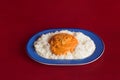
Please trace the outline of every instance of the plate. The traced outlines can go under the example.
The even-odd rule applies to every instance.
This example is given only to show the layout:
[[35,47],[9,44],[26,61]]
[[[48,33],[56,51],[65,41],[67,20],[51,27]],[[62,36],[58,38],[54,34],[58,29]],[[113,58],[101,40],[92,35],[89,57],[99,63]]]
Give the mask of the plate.
[[[60,65],[65,66],[69,65],[67,66],[72,65],[83,65],[91,63],[95,61],[99,58],[100,58],[103,53],[104,49],[104,44],[101,38],[94,33],[90,31],[82,29],[70,28],[61,28],[57,29],[52,29],[46,30],[39,32],[32,37],[30,39],[28,42],[26,47],[28,56],[34,60],[40,63],[50,65]],[[94,42],[96,46],[96,48],[93,54],[90,56],[84,59],[67,60],[62,59],[64,60],[59,59],[55,60],[57,59],[53,60],[55,59],[48,59],[44,58],[37,54],[33,46],[34,42],[35,41],[43,34],[49,33],[52,32],[60,31],[62,30],[67,30],[75,32],[81,32],[90,37]]]

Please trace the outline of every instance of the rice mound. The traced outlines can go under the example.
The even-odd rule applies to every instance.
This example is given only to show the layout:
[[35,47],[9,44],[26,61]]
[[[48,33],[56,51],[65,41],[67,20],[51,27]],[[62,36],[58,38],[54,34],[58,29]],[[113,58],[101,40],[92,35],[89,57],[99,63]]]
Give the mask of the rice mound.
[[[96,46],[95,48],[95,44],[93,40],[89,37],[81,32],[73,32],[66,30],[60,30],[62,31],[57,31],[53,33],[53,32],[41,35],[34,43],[34,47],[36,52],[37,52],[37,54],[44,58],[49,59],[83,59],[88,57],[94,53]],[[56,55],[51,52],[50,48],[50,44],[48,43],[51,37],[55,35],[55,34],[59,34],[60,33],[65,33],[73,35],[78,41],[78,44],[75,49],[71,54],[71,52],[67,52],[67,54],[65,55]]]

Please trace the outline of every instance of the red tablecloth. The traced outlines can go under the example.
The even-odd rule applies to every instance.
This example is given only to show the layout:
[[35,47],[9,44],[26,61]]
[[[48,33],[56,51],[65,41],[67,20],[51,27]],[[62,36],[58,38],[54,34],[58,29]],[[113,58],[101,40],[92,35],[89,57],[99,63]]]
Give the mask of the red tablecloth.
[[[0,49],[0,80],[120,80],[120,27],[120,1],[118,0],[1,0],[0,3]],[[81,66],[72,66],[68,67],[64,66],[60,67],[56,66],[49,66],[41,64],[38,63],[34,61],[27,56],[25,47],[27,42],[31,36],[38,32],[46,29],[50,29],[51,28],[81,28],[86,29],[92,31],[100,36],[103,40],[105,44],[105,51],[102,57],[98,60],[97,61],[87,65]]]

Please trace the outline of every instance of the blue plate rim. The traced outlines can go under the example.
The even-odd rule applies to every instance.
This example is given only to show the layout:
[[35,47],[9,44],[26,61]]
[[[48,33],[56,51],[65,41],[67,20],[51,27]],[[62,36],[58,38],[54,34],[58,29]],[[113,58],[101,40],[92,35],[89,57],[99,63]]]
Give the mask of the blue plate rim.
[[[102,39],[96,34],[95,33],[88,30],[77,28],[52,28],[54,29],[49,29],[41,31],[32,36],[29,40],[26,47],[27,53],[28,56],[35,61],[39,63],[46,64],[46,65],[50,65],[63,66],[69,66],[80,65],[84,65],[89,64],[99,59],[103,54],[105,49],[105,45]],[[41,36],[38,34],[42,34],[41,35],[46,32],[47,33],[51,32],[49,31],[53,32],[57,31],[61,31],[62,30],[67,30],[76,32],[80,32],[85,31],[90,33],[97,37],[101,42],[102,46],[102,50],[99,56],[96,58],[90,61],[83,63],[49,63],[37,60],[38,59],[34,58],[34,56],[32,56],[30,51],[28,50],[30,50],[29,46],[30,48],[29,43],[31,43],[31,39],[33,42],[33,37],[37,37],[38,39],[38,35]],[[64,61],[75,61],[73,60],[61,60]],[[46,59],[44,58],[44,60],[50,60],[52,59]],[[38,55],[39,59],[41,57],[42,58],[44,57],[42,57]],[[54,61],[55,61],[57,60],[52,60]],[[91,37],[90,35],[89,37]],[[32,54],[34,54],[33,52]],[[60,59],[59,61],[61,61]],[[76,30],[78,31],[75,31]],[[34,40],[35,42],[35,39]]]

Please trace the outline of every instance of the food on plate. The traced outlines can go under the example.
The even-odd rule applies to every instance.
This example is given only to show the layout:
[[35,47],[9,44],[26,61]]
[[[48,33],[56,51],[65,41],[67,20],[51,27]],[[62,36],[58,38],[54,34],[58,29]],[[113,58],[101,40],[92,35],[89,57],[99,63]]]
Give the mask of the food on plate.
[[34,46],[36,53],[44,58],[49,59],[83,59],[88,57],[94,53],[96,47],[94,41],[88,36],[81,32],[77,32],[66,30],[60,30],[62,31],[51,32],[44,34],[43,34],[34,42]]
[[49,39],[50,48],[52,52],[53,53],[57,55],[62,55],[67,53],[68,51],[73,52],[75,48],[78,43],[77,39],[72,35],[70,34],[64,33],[60,33],[58,34],[54,34],[56,35],[52,36],[50,40]]

